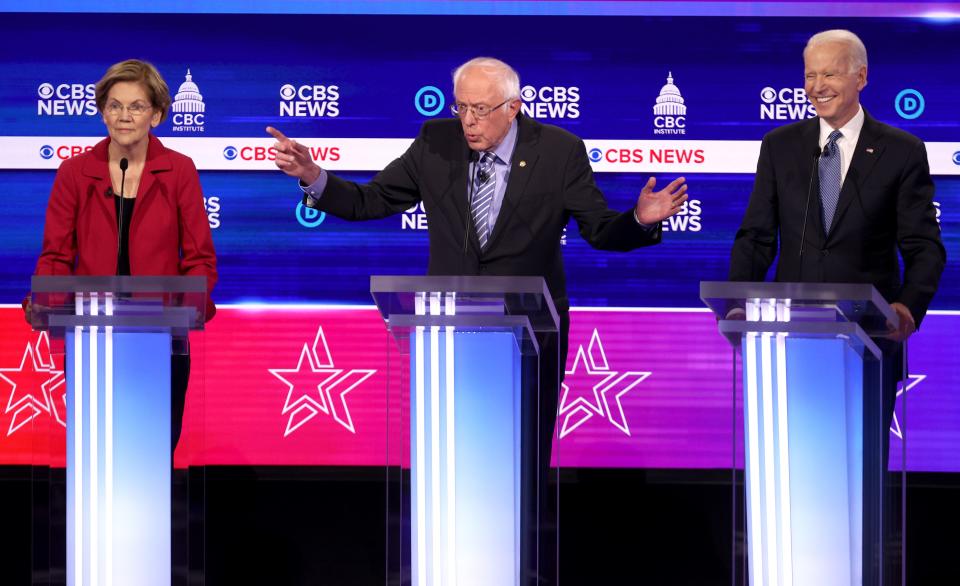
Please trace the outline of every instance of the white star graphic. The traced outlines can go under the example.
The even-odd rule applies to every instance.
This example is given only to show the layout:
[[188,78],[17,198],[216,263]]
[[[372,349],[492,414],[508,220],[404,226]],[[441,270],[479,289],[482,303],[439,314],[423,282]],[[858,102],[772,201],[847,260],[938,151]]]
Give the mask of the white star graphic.
[[[281,413],[288,416],[284,437],[288,436],[321,412],[332,415],[336,422],[352,433],[357,433],[346,400],[346,395],[368,378],[374,374],[377,370],[361,369],[346,370],[335,368],[331,354],[321,325],[318,330],[312,346],[303,345],[296,367],[287,369],[267,369],[271,374],[287,385],[287,394]],[[305,369],[304,360],[309,368]]]
[[[926,374],[918,374],[914,375],[909,375],[910,380],[906,382],[905,389],[900,382],[896,396],[899,397],[915,387],[926,378]],[[903,440],[903,431],[900,424],[896,409],[895,407],[890,429],[890,432],[900,439]]]
[[[587,375],[598,377],[598,382],[590,386],[589,390],[572,399],[571,387],[565,382],[561,383],[561,398],[559,411],[562,421],[559,437],[564,438],[594,416],[604,418],[627,435],[631,435],[629,425],[625,416],[621,400],[624,395],[649,376],[652,372],[627,371],[622,373],[610,369],[598,331],[594,329],[588,346],[579,345],[571,369],[565,372],[568,383],[582,363]],[[615,410],[611,407],[610,395],[613,395],[613,406]]]
[[0,368],[0,387],[9,385],[10,392],[4,414],[13,413],[7,432],[8,437],[22,428],[42,413],[52,414],[58,423],[65,427],[65,388],[59,392],[54,391],[64,385],[64,371],[56,369],[50,348],[48,334],[44,332],[39,335],[35,344],[27,343],[19,367]]

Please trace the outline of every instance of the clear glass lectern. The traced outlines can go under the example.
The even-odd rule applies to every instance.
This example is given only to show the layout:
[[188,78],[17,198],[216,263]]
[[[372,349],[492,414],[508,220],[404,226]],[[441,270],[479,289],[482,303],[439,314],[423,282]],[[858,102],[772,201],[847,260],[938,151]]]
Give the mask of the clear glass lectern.
[[66,382],[67,464],[66,583],[71,586],[169,586],[171,582],[171,354],[188,352],[187,332],[204,327],[207,296],[204,276],[143,277],[33,276],[31,298],[31,323],[35,329],[49,332],[51,339],[64,339]]
[[371,293],[397,346],[389,350],[409,361],[409,401],[394,401],[397,412],[388,416],[391,423],[389,461],[397,463],[390,471],[388,567],[399,582],[433,586],[507,586],[531,583],[540,575],[556,575],[556,481],[550,482],[550,453],[542,448],[553,432],[539,427],[541,393],[557,393],[557,388],[539,388],[540,336],[557,331],[558,317],[547,287],[541,277],[409,277],[372,276]]
[[734,429],[735,436],[742,434],[743,456],[745,508],[746,560],[745,576],[734,573],[733,583],[756,585],[901,585],[902,566],[904,462],[888,463],[890,423],[896,397],[896,365],[883,363],[898,356],[896,346],[884,338],[888,323],[898,323],[895,313],[871,284],[701,282],[701,299],[717,315],[720,331],[740,354],[742,369],[742,403],[734,390],[734,405],[742,406],[742,424]]

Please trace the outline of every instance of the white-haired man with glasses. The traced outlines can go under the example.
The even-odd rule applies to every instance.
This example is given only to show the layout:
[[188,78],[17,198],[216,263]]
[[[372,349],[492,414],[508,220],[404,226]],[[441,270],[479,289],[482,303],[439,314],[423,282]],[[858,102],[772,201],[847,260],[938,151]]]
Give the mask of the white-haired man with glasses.
[[624,252],[661,241],[660,221],[678,212],[687,198],[685,179],[679,178],[655,193],[656,180],[650,177],[633,207],[624,211],[611,210],[594,180],[584,143],[574,135],[555,126],[542,124],[521,114],[520,85],[516,70],[498,59],[480,57],[462,64],[453,74],[455,101],[452,111],[456,119],[428,120],[409,149],[366,184],[349,183],[322,169],[314,162],[307,148],[272,128],[266,130],[276,138],[276,164],[283,172],[300,180],[305,205],[348,220],[376,219],[402,212],[422,202],[429,224],[429,275],[456,275],[542,276],[546,280],[561,319],[560,335],[541,338],[540,389],[540,454],[549,454],[556,415],[557,394],[566,358],[569,308],[561,250],[561,236],[571,217],[576,220],[581,235],[593,248]]

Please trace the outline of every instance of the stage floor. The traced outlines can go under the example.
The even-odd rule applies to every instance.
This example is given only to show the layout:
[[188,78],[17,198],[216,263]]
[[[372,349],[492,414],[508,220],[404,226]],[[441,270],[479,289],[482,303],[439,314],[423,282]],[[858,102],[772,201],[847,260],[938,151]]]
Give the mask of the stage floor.
[[[297,585],[370,586],[384,583],[387,568],[385,475],[383,469],[212,466],[189,473],[194,512],[205,506],[206,527],[176,526],[181,545],[175,549],[177,584],[202,583],[188,578],[187,564],[206,566],[206,585]],[[561,583],[565,586],[626,585],[705,586],[730,584],[732,564],[743,564],[742,549],[732,553],[730,471],[606,469],[565,469],[561,482]],[[55,536],[63,527],[63,470],[50,470],[50,480],[26,467],[0,467],[0,502],[3,509],[0,585],[64,584],[65,550]],[[956,554],[960,545],[960,475],[913,473],[908,478],[908,584],[960,584]],[[31,512],[36,504],[42,511],[49,502],[54,538],[32,531]],[[182,470],[176,476],[175,492],[186,502],[188,475]],[[48,558],[53,571],[41,571]]]

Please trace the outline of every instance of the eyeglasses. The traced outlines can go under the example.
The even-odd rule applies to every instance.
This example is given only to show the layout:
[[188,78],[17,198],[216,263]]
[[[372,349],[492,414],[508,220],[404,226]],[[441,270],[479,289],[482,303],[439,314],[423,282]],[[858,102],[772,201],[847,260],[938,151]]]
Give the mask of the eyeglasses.
[[508,99],[495,106],[491,107],[484,104],[474,105],[473,106],[461,103],[458,103],[451,106],[451,111],[453,115],[462,119],[465,118],[468,112],[472,112],[476,119],[482,119],[488,116],[494,111],[512,100]]
[[149,110],[152,109],[152,106],[137,102],[126,107],[117,102],[113,102],[106,106],[105,111],[111,116],[119,116],[125,109],[132,117],[138,117],[144,114]]

